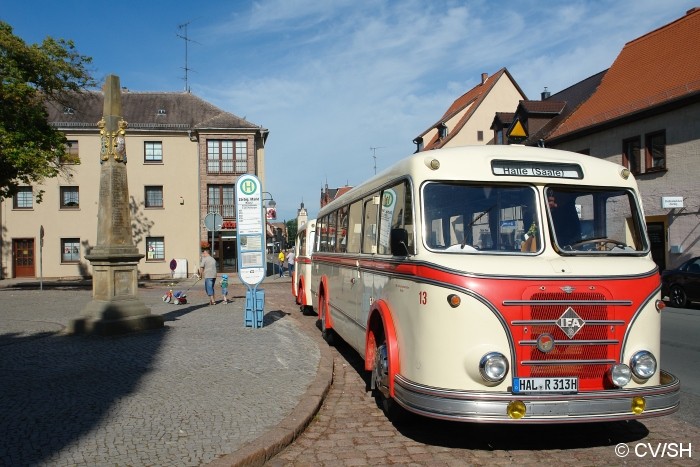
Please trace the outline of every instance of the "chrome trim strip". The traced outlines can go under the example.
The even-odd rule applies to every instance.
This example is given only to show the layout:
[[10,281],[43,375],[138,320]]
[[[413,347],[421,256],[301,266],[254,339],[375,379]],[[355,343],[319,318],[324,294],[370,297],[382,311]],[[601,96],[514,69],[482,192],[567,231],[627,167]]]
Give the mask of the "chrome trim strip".
[[[395,379],[395,401],[409,411],[432,418],[467,422],[533,424],[593,422],[648,418],[670,414],[678,410],[680,401],[680,382],[674,375],[661,370],[661,384],[657,386],[636,388],[586,392],[566,395],[558,394],[522,394],[514,395],[504,391],[496,392],[453,390],[426,386],[410,381],[398,374]],[[514,400],[520,400],[526,404],[526,415],[518,420],[510,418],[507,414],[507,405]],[[646,401],[646,409],[641,415],[636,415],[631,412],[631,399],[636,396],[643,396]]]
[[587,360],[525,360],[520,362],[520,364],[525,365],[538,365],[543,366],[566,365],[604,365],[617,363],[617,361],[613,359],[597,360]]
[[[557,320],[513,320],[510,325],[544,325],[548,324],[553,325],[557,324]],[[585,325],[589,326],[590,325],[600,326],[603,325],[622,325],[626,324],[624,320],[584,320]]]
[[627,306],[631,306],[633,302],[630,300],[505,300],[501,303],[505,306],[530,305],[577,305],[600,306],[614,305]]
[[[608,345],[619,344],[619,340],[554,340],[554,346],[569,345]],[[535,340],[522,340],[518,342],[519,345],[523,345],[536,346],[538,341]]]

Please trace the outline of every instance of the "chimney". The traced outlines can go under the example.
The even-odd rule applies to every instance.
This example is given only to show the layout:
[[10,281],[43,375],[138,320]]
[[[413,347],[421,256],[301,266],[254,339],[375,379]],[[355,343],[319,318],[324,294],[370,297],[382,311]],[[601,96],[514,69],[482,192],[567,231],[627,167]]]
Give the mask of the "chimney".
[[544,91],[541,94],[541,100],[545,100],[549,98],[550,97],[550,93],[547,89],[547,87],[544,87]]
[[486,81],[488,77],[488,73],[482,73],[481,76],[481,84],[483,85]]

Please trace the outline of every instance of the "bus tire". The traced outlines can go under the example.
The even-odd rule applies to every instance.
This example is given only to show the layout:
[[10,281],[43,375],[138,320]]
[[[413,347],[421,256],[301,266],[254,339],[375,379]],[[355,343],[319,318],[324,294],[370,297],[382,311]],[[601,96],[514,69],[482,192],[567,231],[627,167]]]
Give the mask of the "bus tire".
[[303,313],[305,307],[304,302],[305,304],[306,298],[305,297],[303,284],[300,282],[298,287],[296,299],[296,304],[300,305],[300,309]]
[[320,320],[322,338],[326,341],[328,345],[334,345],[335,341],[335,334],[332,328],[327,328],[327,315],[329,311],[328,306],[323,299],[322,306]]
[[412,414],[395,401],[392,397],[389,396],[388,382],[389,356],[386,348],[386,344],[383,342],[377,345],[374,354],[371,382],[376,403],[382,410],[387,418],[395,425],[402,424],[410,421]]

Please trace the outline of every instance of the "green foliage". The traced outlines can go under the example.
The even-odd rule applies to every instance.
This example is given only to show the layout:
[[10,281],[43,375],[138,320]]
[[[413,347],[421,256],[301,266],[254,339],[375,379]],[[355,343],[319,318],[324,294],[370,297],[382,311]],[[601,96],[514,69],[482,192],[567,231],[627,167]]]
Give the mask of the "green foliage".
[[289,243],[293,246],[295,242],[296,237],[298,230],[297,219],[293,219],[293,220],[286,221],[287,233],[287,238]]
[[95,84],[86,67],[93,59],[78,54],[72,41],[47,37],[41,44],[28,45],[20,38],[14,35],[11,26],[0,20],[0,199],[11,197],[17,192],[18,186],[39,183],[45,178],[55,177],[61,169],[58,162],[66,153],[66,137],[49,124],[45,104],[47,100],[63,102],[67,94],[79,92]]

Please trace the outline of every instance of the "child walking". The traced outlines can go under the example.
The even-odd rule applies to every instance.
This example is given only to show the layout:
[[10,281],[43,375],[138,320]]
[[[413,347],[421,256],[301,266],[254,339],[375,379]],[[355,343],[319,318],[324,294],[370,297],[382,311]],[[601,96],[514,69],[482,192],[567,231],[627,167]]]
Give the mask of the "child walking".
[[223,303],[225,304],[229,303],[228,294],[228,289],[229,285],[228,280],[228,275],[223,273],[222,277],[221,284],[223,299]]

